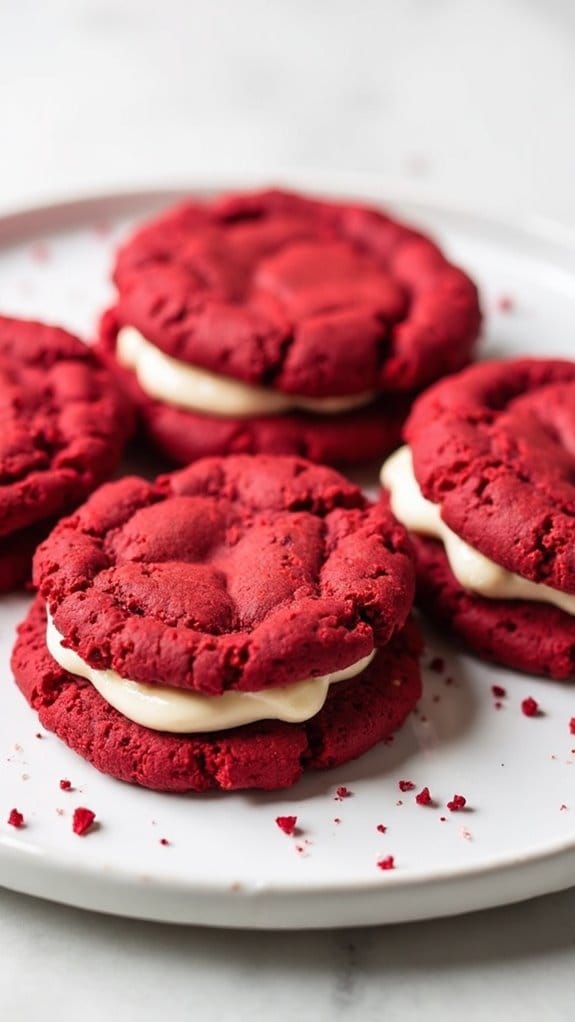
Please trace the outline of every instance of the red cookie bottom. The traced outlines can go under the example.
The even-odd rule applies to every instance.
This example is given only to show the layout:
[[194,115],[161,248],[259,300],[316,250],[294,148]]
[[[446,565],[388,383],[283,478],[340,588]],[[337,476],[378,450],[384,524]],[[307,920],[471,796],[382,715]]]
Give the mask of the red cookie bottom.
[[80,680],[59,667],[49,654],[45,642],[45,606],[38,597],[20,628],[11,663],[17,684],[39,716],[40,722],[101,771],[124,781],[160,791],[176,792],[257,788],[271,790],[289,787],[298,781],[305,769],[332,768],[358,757],[399,728],[422,694],[419,669],[420,634],[412,621],[377,655],[362,676],[334,685],[322,710],[306,724],[263,722],[216,734],[182,736],[152,731],[130,721],[108,705],[89,683]]
[[434,540],[411,535],[416,557],[418,604],[435,623],[459,639],[480,656],[525,673],[542,675],[561,680],[575,676],[575,618],[556,608],[545,604],[518,600],[488,600],[463,589],[453,575],[442,544]]
[[323,416],[302,413],[242,419],[225,418],[192,412],[147,399],[140,402],[141,417],[147,434],[156,448],[173,462],[186,464],[206,456],[219,456],[225,454],[264,454],[301,456],[314,462],[340,466],[363,463],[383,458],[400,444],[402,427],[409,409],[406,399],[383,398],[362,409],[337,415]]
[[231,418],[190,411],[151,398],[141,388],[133,372],[127,370],[115,360],[117,325],[114,310],[108,310],[101,319],[98,353],[114,372],[137,407],[145,434],[159,453],[174,463],[186,465],[200,458],[233,454],[264,454],[300,456],[312,461],[337,466],[354,465],[382,459],[401,444],[402,429],[414,398],[413,394],[384,394],[366,407],[335,415],[318,415],[310,413],[296,413],[245,418]]

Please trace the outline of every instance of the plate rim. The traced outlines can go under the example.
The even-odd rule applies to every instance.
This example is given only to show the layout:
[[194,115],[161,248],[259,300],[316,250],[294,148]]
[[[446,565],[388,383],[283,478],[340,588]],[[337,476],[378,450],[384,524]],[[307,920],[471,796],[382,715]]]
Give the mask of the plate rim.
[[[170,922],[277,929],[285,926],[275,918],[272,926],[247,919],[252,901],[293,902],[286,916],[285,928],[311,927],[296,921],[299,901],[309,910],[309,899],[318,900],[317,926],[363,925],[438,917],[508,903],[565,888],[565,872],[575,884],[575,837],[558,839],[543,850],[534,847],[520,854],[509,852],[488,863],[447,866],[415,877],[400,872],[339,884],[334,880],[309,887],[269,882],[259,885],[243,884],[237,893],[225,881],[187,882],[181,873],[169,879],[155,876],[153,885],[159,896],[185,897],[189,899],[183,918],[174,910],[166,915],[155,909],[152,916],[140,905],[118,907],[115,913]],[[147,186],[107,188],[0,208],[0,250],[23,242],[21,232],[38,220],[57,224],[43,230],[63,231],[86,224],[88,217],[104,207],[119,216],[140,204],[142,209],[196,195],[268,185],[271,177],[278,187],[300,188],[325,194],[368,200],[395,209],[406,209],[452,221],[459,220],[493,235],[537,246],[544,244],[557,255],[559,264],[570,256],[575,274],[575,230],[537,215],[524,218],[481,211],[468,204],[454,204],[421,195],[416,188],[402,187],[370,174],[338,174],[309,171],[277,174],[202,175],[154,182]],[[443,911],[420,904],[414,913],[375,911],[377,918],[365,923],[353,913],[326,919],[318,903],[336,895],[342,899],[371,897],[380,904],[383,892],[419,891],[427,885],[433,887],[434,895],[449,886],[474,881],[481,889],[495,877],[505,883],[511,871],[519,871],[519,883],[512,883],[502,898],[500,893],[478,899],[471,896],[454,910],[452,902]],[[149,904],[151,889],[120,863],[107,868],[105,874],[89,861],[33,849],[7,836],[0,836],[0,865],[15,873],[23,862],[42,863],[41,875],[60,879],[63,873],[75,883],[95,883],[100,893],[104,885],[115,899],[120,885],[129,903],[134,897]],[[0,872],[1,884],[26,893],[102,911],[96,900],[75,895],[70,899],[40,893],[35,880],[5,884]],[[234,918],[233,910],[224,922],[214,921],[213,899],[225,905],[242,906]],[[535,885],[530,873],[540,866],[548,869],[556,865],[556,874]],[[212,910],[206,907],[212,898]]]

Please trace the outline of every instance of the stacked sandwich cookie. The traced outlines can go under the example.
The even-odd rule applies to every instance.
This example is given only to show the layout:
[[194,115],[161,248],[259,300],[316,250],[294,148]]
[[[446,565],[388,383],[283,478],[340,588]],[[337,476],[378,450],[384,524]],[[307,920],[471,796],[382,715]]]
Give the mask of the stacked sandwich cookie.
[[564,680],[575,675],[575,363],[556,360],[523,359],[479,364],[431,388],[416,404],[404,431],[409,446],[398,450],[384,465],[381,476],[397,518],[411,531],[416,556],[418,599],[422,607],[440,624],[481,655],[520,670]]
[[114,275],[118,302],[102,319],[101,348],[116,364],[138,406],[149,437],[162,452],[175,462],[186,463],[203,456],[230,453],[294,454],[329,463],[351,464],[382,456],[396,446],[413,395],[443,375],[468,363],[481,325],[476,287],[461,270],[451,265],[432,241],[374,209],[312,199],[275,190],[259,193],[225,196],[209,203],[188,202],[142,228],[120,249]]
[[0,390],[1,412],[0,453],[0,591],[7,591],[23,583],[29,576],[33,551],[58,516],[71,510],[116,468],[132,424],[132,414],[113,376],[79,340],[63,330],[38,323],[0,317]]
[[44,725],[108,775],[156,789],[173,791],[287,787],[307,769],[336,766],[361,754],[400,727],[420,695],[418,630],[409,619],[414,590],[414,569],[407,535],[383,502],[374,505],[336,471],[297,458],[242,455],[207,459],[152,483],[133,477],[103,486],[76,514],[62,521],[35,555],[37,598],[20,630],[12,660],[16,681]]

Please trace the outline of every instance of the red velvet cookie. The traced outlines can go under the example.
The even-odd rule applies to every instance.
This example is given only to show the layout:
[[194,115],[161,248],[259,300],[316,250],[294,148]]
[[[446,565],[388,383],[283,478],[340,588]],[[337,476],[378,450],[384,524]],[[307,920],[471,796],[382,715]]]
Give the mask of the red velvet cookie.
[[[296,458],[235,456],[205,460],[151,483],[132,477],[101,487],[76,514],[60,523],[35,555],[35,579],[41,599],[22,631],[14,656],[15,677],[31,703],[40,710],[43,722],[108,773],[155,787],[178,790],[209,787],[277,787],[294,782],[304,766],[332,765],[359,754],[398,726],[419,696],[416,632],[406,626],[414,591],[413,563],[407,537],[384,504],[372,505],[359,489],[332,470]],[[90,684],[69,675],[52,660],[46,648],[43,617],[45,602],[67,647],[98,671],[109,669],[132,681],[199,693],[215,699],[227,692],[256,692],[339,671],[380,650],[364,672],[331,687],[324,708],[304,724],[252,724],[201,736],[166,735],[131,722],[110,707]],[[101,749],[95,748],[87,719],[114,726]],[[137,765],[139,747],[158,764]],[[121,737],[133,752],[123,755]]]
[[[156,349],[177,362],[280,395],[309,399],[358,398],[360,406],[339,412],[285,410],[254,419],[168,400],[139,385],[129,369],[144,420],[156,444],[177,460],[233,450],[304,453],[342,462],[364,460],[392,448],[406,410],[398,395],[406,399],[433,380],[468,363],[479,330],[480,316],[476,288],[464,273],[450,264],[432,241],[372,208],[310,199],[279,191],[227,196],[210,203],[189,202],[160,217],[135,234],[119,252],[114,278],[119,293],[116,308],[103,320],[101,345],[113,355],[119,328],[132,327]],[[182,429],[190,438],[189,444],[177,435]],[[161,415],[163,404],[174,414]]]
[[257,788],[270,790],[288,787],[297,782],[305,769],[330,769],[358,757],[399,729],[421,695],[419,656],[421,645],[418,631],[411,621],[383,648],[361,676],[333,686],[320,713],[302,725],[267,721],[221,732],[202,735],[177,735],[155,731],[130,721],[109,705],[89,683],[67,673],[52,659],[45,646],[46,611],[42,599],[38,597],[21,627],[11,662],[17,682],[29,704],[37,710],[42,726],[56,733],[69,746],[103,772],[118,779],[161,791],[176,792]]
[[2,402],[2,427],[0,440],[0,589],[7,589],[23,580],[30,566],[30,555],[34,545],[46,532],[54,516],[69,511],[115,469],[132,423],[132,416],[113,376],[84,344],[63,330],[38,323],[0,317],[0,391]]
[[431,539],[412,535],[417,565],[417,599],[424,612],[442,628],[450,630],[470,648],[481,656],[526,673],[539,674],[561,680],[575,676],[575,618],[553,606],[522,600],[486,599],[465,590],[455,579],[441,544]]
[[[554,599],[575,594],[575,363],[557,360],[522,359],[480,364],[434,386],[417,401],[404,431],[412,452],[414,472],[423,496],[441,509],[441,520],[461,539],[500,568],[529,583],[547,587]],[[544,600],[541,590],[508,600],[465,590],[454,576],[442,545],[429,538],[415,537],[420,604],[443,626],[450,628],[478,652],[518,669],[564,678],[575,673],[575,615]]]

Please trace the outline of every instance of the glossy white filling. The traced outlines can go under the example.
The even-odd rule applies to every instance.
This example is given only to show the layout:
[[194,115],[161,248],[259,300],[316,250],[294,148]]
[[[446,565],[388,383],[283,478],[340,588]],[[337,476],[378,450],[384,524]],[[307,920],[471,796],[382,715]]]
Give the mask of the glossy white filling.
[[176,733],[198,733],[224,730],[266,719],[273,719],[294,723],[306,721],[319,712],[324,704],[331,684],[353,678],[365,670],[375,655],[375,651],[346,668],[326,675],[308,679],[286,686],[271,687],[261,692],[242,692],[230,691],[218,696],[209,696],[160,685],[149,685],[123,678],[116,671],[94,669],[72,650],[62,645],[63,638],[56,628],[49,612],[47,613],[46,645],[53,659],[66,671],[89,681],[106,702],[132,721],[154,730]]
[[443,543],[452,572],[462,587],[489,599],[517,599],[550,604],[571,615],[575,615],[575,595],[567,594],[544,584],[535,583],[505,569],[482,554],[464,541],[449,528],[442,519],[440,506],[424,498],[414,474],[412,456],[409,446],[404,446],[395,452],[384,464],[381,471],[381,483],[389,491],[392,510],[397,518],[410,531],[440,539]]
[[369,392],[348,396],[317,398],[284,394],[272,389],[254,386],[196,367],[167,355],[145,338],[135,328],[127,326],[118,331],[116,352],[119,361],[134,372],[143,391],[151,397],[188,410],[229,417],[250,417],[262,415],[275,415],[297,410],[308,411],[318,414],[333,415],[364,406],[375,398],[375,393]]

